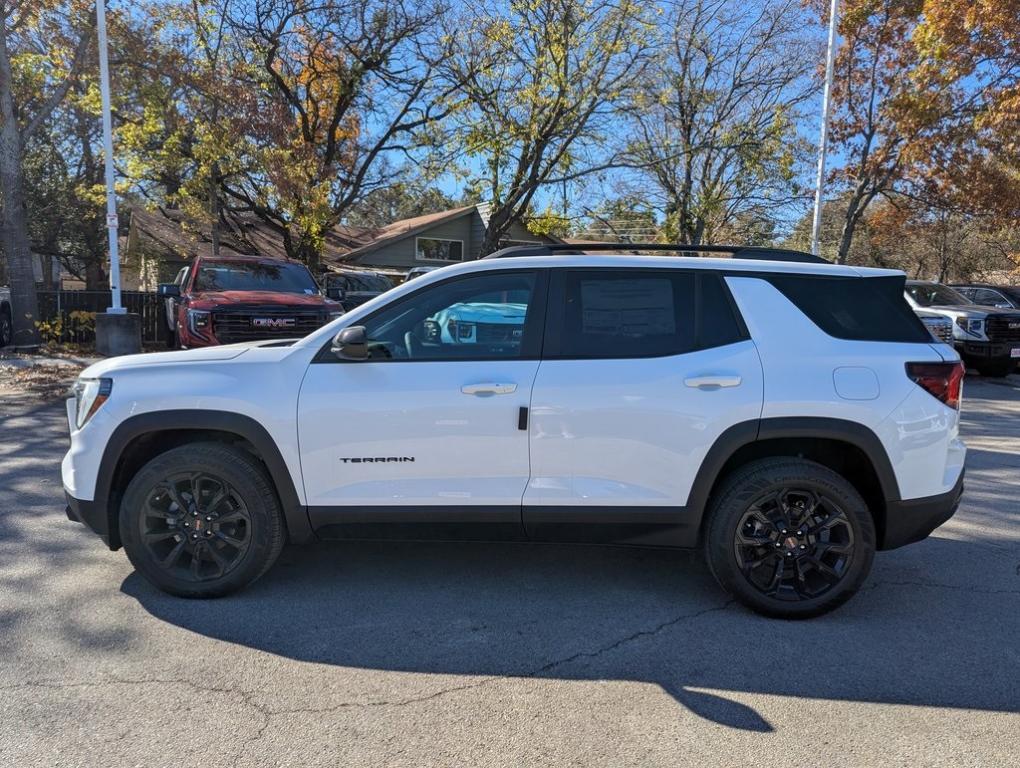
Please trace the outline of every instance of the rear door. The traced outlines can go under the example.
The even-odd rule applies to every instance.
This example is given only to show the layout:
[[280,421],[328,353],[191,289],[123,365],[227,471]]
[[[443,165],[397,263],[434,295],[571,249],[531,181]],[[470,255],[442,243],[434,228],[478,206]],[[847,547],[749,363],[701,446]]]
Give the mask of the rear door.
[[545,348],[531,398],[531,477],[524,498],[524,524],[530,538],[674,544],[688,544],[695,534],[701,511],[685,510],[694,479],[711,446],[727,428],[744,421],[754,424],[761,414],[763,391],[761,363],[719,274],[670,268],[653,270],[587,269],[556,271],[551,282]]

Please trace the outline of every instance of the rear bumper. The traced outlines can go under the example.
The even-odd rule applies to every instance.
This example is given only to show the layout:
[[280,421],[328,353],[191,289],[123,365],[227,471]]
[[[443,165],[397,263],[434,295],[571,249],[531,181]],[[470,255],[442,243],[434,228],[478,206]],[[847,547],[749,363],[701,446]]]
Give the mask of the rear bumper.
[[952,490],[939,495],[906,500],[888,502],[887,507],[885,531],[879,550],[889,550],[922,540],[953,516],[958,509],[964,489],[964,473],[962,470],[958,479]]
[[109,547],[109,534],[106,510],[94,501],[81,500],[74,497],[65,491],[66,507],[65,511],[69,520],[83,524],[102,538]]

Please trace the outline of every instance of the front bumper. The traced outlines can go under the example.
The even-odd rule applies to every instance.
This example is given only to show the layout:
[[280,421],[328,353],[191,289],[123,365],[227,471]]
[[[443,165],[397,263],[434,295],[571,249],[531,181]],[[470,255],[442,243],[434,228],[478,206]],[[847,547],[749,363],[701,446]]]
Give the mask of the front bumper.
[[885,530],[879,549],[889,550],[922,540],[953,516],[958,509],[964,489],[964,471],[961,471],[958,480],[952,489],[945,493],[933,496],[897,501],[891,501],[887,503]]
[[81,500],[73,497],[65,490],[66,507],[65,511],[69,520],[83,524],[102,538],[109,547],[110,542],[109,535],[108,520],[105,508],[93,501]]
[[1008,342],[958,341],[954,344],[959,353],[970,357],[987,358],[1010,358],[1013,349],[1020,349],[1020,342]]

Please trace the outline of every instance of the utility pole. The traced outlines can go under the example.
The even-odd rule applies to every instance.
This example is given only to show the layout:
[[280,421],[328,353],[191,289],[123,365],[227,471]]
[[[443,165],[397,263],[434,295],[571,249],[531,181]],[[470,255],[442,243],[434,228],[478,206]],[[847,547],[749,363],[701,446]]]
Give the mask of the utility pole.
[[838,9],[838,0],[831,0],[826,63],[822,110],[822,122],[816,180],[814,207],[811,240],[811,254],[819,255],[820,246],[819,242],[828,138],[828,131],[831,111],[832,89]]
[[96,346],[99,353],[105,355],[131,354],[140,351],[140,317],[136,314],[128,314],[121,301],[120,265],[118,247],[118,221],[114,183],[115,179],[113,152],[111,107],[107,43],[105,0],[96,0],[96,4],[102,111],[102,122],[105,162],[105,178],[107,205],[106,223],[110,257],[110,267],[111,305],[105,313],[96,313]]

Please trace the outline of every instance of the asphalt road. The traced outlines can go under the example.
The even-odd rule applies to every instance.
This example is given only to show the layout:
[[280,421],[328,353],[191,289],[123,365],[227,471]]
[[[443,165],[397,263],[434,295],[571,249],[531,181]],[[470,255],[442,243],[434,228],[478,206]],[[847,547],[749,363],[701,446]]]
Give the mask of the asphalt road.
[[66,441],[62,405],[0,396],[0,766],[384,766],[466,765],[861,766],[1018,766],[1020,754],[1020,376],[1006,385],[967,378],[964,432],[971,448],[967,494],[959,514],[923,543],[878,556],[867,587],[836,614],[799,624],[764,620],[727,601],[696,558],[671,552],[542,545],[346,544],[287,550],[274,570],[247,592],[221,601],[183,601],[157,592],[133,572],[122,552],[113,552],[63,515],[58,466]]

